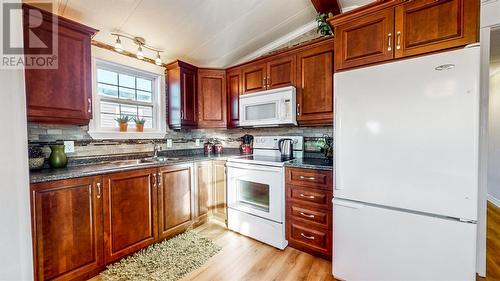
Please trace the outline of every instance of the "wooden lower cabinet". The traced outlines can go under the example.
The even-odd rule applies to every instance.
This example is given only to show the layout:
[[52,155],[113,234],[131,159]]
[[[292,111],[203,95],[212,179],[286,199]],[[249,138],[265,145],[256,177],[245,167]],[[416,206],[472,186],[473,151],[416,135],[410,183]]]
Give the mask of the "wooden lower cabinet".
[[208,218],[211,207],[211,192],[213,181],[212,161],[202,161],[195,164],[196,173],[197,191],[197,221],[200,223],[207,222]]
[[333,195],[333,172],[325,170],[318,170],[295,168],[286,168],[286,237],[290,246],[309,253],[331,260],[333,248],[333,205],[332,201]]
[[183,165],[176,165],[159,168],[158,179],[158,217],[159,239],[166,239],[183,232],[189,228],[193,221],[192,190],[193,174],[191,163]]
[[157,239],[157,217],[157,213],[156,209],[157,203],[156,184],[155,180],[157,169],[143,169],[107,175],[103,177],[104,221],[104,238],[105,258],[106,264],[122,258],[154,243]]
[[[35,280],[86,280],[98,274],[107,265],[161,240],[166,239],[183,232],[192,227],[195,219],[194,206],[198,203],[198,209],[206,218],[213,213],[222,218],[226,219],[225,202],[225,161],[214,161],[210,160],[196,163],[198,179],[194,179],[194,164],[183,164],[154,168],[139,169],[91,177],[86,177],[35,184],[31,184],[31,199]],[[195,199],[194,185],[196,181],[201,191]]]
[[227,201],[226,178],[226,161],[213,161],[213,175],[212,198],[212,212],[214,217],[223,221],[227,224]]
[[31,185],[31,202],[34,267],[35,280],[61,280],[86,279],[98,273],[104,265],[103,252],[102,205],[102,196],[99,189],[99,176],[43,183]]
[[210,218],[214,218],[227,224],[226,187],[226,182],[225,161],[221,160],[209,160],[195,163],[197,188],[197,203],[196,224],[198,225],[208,221]]

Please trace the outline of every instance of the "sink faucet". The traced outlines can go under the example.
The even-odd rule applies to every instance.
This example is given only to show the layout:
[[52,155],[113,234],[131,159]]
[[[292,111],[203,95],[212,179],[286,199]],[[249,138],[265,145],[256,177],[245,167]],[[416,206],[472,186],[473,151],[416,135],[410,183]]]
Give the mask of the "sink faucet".
[[154,146],[153,155],[154,158],[158,158],[158,152],[160,151],[161,147],[157,144],[155,142]]

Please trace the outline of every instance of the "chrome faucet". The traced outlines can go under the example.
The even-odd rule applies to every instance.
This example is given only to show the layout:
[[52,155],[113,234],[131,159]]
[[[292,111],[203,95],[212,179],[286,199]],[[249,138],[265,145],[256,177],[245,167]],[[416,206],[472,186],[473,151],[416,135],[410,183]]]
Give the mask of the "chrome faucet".
[[154,158],[158,158],[158,152],[160,151],[161,147],[157,144],[155,142],[154,146],[153,155]]

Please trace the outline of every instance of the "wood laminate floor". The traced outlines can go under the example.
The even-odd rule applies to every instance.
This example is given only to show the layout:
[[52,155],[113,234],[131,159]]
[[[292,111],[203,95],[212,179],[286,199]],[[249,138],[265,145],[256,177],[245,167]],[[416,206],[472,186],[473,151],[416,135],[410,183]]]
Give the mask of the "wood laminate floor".
[[[224,245],[222,250],[201,267],[187,275],[182,281],[194,280],[199,281],[222,281],[253,280],[257,281],[278,280],[335,280],[332,275],[331,262],[308,254],[289,247],[281,251],[249,238],[237,234],[228,230],[219,224],[211,222],[194,229],[201,235],[210,239],[219,245]],[[487,264],[487,278],[477,278],[482,281],[500,281],[500,209],[489,203],[488,207]],[[100,277],[95,277],[90,281],[100,281]]]
[[500,280],[500,209],[488,201],[487,220],[487,278],[482,280],[494,281]]

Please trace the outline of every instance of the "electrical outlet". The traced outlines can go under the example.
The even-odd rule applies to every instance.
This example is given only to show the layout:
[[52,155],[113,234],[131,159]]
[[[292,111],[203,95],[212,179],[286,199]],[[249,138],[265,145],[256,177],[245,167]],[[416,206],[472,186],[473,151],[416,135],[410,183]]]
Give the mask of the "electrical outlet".
[[65,149],[65,153],[73,153],[75,152],[74,141],[64,141]]
[[200,146],[200,139],[196,139],[195,142],[195,146],[198,146],[196,147]]
[[172,139],[167,139],[167,148],[171,148],[173,145]]

